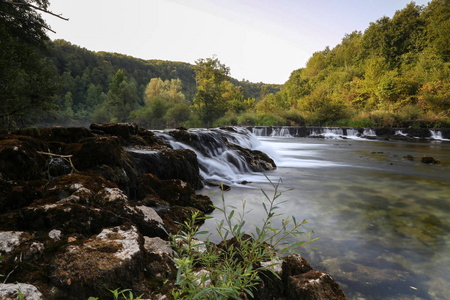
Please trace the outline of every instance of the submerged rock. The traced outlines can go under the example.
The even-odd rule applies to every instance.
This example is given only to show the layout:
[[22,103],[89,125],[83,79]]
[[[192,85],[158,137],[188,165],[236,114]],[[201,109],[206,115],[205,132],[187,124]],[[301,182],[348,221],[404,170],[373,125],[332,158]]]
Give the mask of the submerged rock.
[[438,164],[440,163],[437,159],[436,161],[433,157],[422,157],[421,160],[422,163],[427,164]]

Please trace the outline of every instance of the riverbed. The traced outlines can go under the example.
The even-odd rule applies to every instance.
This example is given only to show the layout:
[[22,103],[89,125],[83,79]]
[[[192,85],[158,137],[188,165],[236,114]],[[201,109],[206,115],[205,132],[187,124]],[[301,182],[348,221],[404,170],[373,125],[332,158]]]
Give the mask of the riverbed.
[[[321,238],[311,245],[314,249],[298,249],[315,269],[329,273],[339,282],[349,299],[446,299],[450,293],[450,194],[450,143],[438,141],[424,142],[385,141],[361,139],[351,139],[259,137],[258,149],[268,153],[275,161],[279,168],[266,174],[274,183],[281,179],[280,190],[284,191],[280,199],[284,202],[278,211],[286,216],[294,215],[296,219],[307,219],[308,223],[304,227],[304,232],[313,231],[312,236]],[[264,197],[260,189],[270,193],[272,187],[262,174],[250,174],[239,178],[251,182],[245,185],[237,183],[224,195],[227,204],[241,207],[244,199],[250,212],[246,217],[247,231],[252,231],[255,224],[260,224],[264,211],[261,203]],[[206,187],[200,193],[208,194],[216,205],[221,205],[221,195],[216,187]],[[215,218],[206,222],[202,229],[214,230],[216,222],[222,218],[218,210],[212,213]],[[431,156],[441,162],[437,164],[421,164],[422,156]]]

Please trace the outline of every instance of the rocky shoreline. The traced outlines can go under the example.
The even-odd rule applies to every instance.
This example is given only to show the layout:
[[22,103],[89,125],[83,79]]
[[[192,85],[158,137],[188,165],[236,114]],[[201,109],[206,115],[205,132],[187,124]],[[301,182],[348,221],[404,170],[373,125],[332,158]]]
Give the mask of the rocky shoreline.
[[[182,223],[195,211],[202,215],[210,213],[212,203],[209,197],[194,194],[204,183],[195,152],[185,149],[174,150],[169,144],[154,133],[132,124],[93,124],[88,128],[30,128],[0,135],[0,253],[1,257],[0,274],[4,275],[0,289],[0,299],[17,299],[17,288],[23,293],[26,299],[87,299],[91,296],[109,300],[112,295],[109,290],[129,288],[136,295],[144,294],[144,299],[171,299],[170,292],[176,276],[176,270],[167,241],[167,232],[176,233]],[[313,270],[305,260],[298,256],[289,256],[278,269],[281,280],[265,276],[255,294],[255,299],[345,299],[345,295],[334,280],[327,274]],[[252,171],[275,169],[275,163],[263,153],[228,143],[244,160]],[[184,128],[169,132],[172,137],[188,145],[204,142]]]

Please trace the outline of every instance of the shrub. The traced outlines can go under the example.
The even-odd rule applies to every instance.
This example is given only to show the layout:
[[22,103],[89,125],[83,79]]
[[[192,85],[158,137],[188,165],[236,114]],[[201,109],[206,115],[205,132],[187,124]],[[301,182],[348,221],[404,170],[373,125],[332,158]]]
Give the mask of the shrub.
[[213,126],[215,127],[228,126],[233,126],[238,125],[238,117],[236,114],[232,113],[233,114],[227,114],[223,117],[220,118],[213,122]]
[[[222,207],[214,207],[223,213],[224,219],[219,222],[216,230],[222,242],[217,246],[210,242],[208,236],[203,243],[194,238],[198,235],[207,235],[208,231],[198,232],[199,227],[198,222],[199,218],[197,213],[193,214],[191,219],[185,222],[182,230],[175,235],[171,235],[173,247],[175,251],[174,261],[178,268],[175,288],[172,292],[173,299],[238,299],[245,294],[253,297],[252,289],[260,282],[259,273],[264,270],[268,270],[279,278],[277,274],[273,271],[273,267],[280,262],[278,255],[291,251],[296,252],[297,247],[304,247],[313,241],[309,233],[307,241],[303,241],[291,243],[289,239],[303,234],[300,230],[301,226],[306,224],[306,219],[299,223],[293,216],[282,220],[280,228],[276,226],[274,221],[280,217],[276,212],[278,205],[285,201],[277,201],[282,193],[278,191],[279,183],[275,184],[269,180],[275,190],[271,198],[263,191],[265,199],[262,203],[265,213],[262,226],[255,228],[255,232],[251,236],[245,233],[242,229],[245,223],[245,216],[247,212],[243,201],[242,212],[236,213],[236,208],[226,204],[222,193]],[[272,262],[266,265],[259,262]]]
[[291,108],[290,110],[280,113],[280,116],[288,121],[290,126],[305,126],[306,123],[305,118],[305,113],[302,112],[298,110],[294,109]]

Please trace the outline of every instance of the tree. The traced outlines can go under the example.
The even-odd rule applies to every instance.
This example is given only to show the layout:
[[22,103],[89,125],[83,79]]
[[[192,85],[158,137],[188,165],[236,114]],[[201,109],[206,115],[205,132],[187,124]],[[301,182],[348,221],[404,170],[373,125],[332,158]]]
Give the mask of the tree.
[[45,111],[54,108],[53,97],[57,87],[53,78],[54,70],[46,59],[42,59],[42,53],[45,49],[45,42],[48,38],[45,31],[50,29],[41,16],[40,11],[60,17],[47,10],[48,0],[32,0],[28,1],[22,0],[12,1],[0,0],[0,32],[1,40],[0,63],[0,127],[18,127],[18,122],[26,123],[31,116],[35,116],[41,111]]
[[123,71],[124,70],[119,69],[116,73],[112,81],[109,86],[108,98],[105,104],[106,112],[108,113],[110,122],[123,122],[127,121],[130,115],[131,111],[136,110],[139,99],[138,91],[136,83],[134,80],[128,80]]
[[212,121],[222,116],[226,110],[226,106],[223,100],[222,93],[223,95],[223,87],[222,82],[226,81],[230,69],[223,64],[222,65],[216,56],[211,58],[197,60],[194,68],[196,76],[197,93],[196,94],[193,101],[193,106],[204,126],[208,127],[212,125]]
[[186,99],[183,93],[181,92],[182,88],[182,83],[180,79],[176,79],[168,80],[163,81],[161,78],[152,78],[147,86],[145,90],[145,94],[144,96],[146,104],[150,104],[153,99],[157,98],[164,99],[168,103],[174,104],[179,103],[183,103]]

